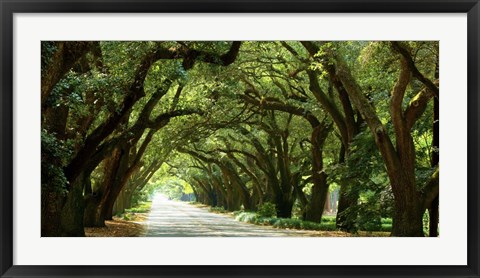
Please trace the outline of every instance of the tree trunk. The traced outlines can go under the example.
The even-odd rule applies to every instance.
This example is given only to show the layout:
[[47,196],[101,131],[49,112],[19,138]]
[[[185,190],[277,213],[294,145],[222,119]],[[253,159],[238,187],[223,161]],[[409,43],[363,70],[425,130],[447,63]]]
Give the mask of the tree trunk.
[[327,176],[323,168],[323,146],[328,134],[329,129],[323,125],[319,125],[314,128],[311,136],[312,144],[312,174],[313,180],[312,195],[310,203],[307,208],[305,220],[320,223],[324,209],[329,187],[327,183]]
[[[105,227],[105,218],[107,215],[107,209],[106,205],[111,197],[113,188],[116,186],[116,182],[120,173],[120,170],[122,162],[122,158],[124,154],[124,149],[117,148],[111,152],[113,153],[106,160],[104,167],[104,178],[102,182],[102,190],[97,192],[99,201],[98,202],[97,211],[95,219],[92,224],[95,227]],[[93,211],[93,209],[89,209],[89,211]]]
[[112,220],[113,218],[113,207],[117,198],[118,195],[116,194],[112,194],[108,201],[105,204],[105,220]]
[[61,231],[60,218],[62,206],[66,198],[65,194],[58,191],[54,191],[42,188],[41,199],[42,197],[41,205],[41,236],[44,237],[59,236]]
[[423,220],[422,222],[424,208],[420,206],[421,202],[414,199],[416,198],[409,195],[406,191],[404,196],[395,196],[395,208],[393,220],[392,232],[392,236],[411,237],[424,237],[423,228]]
[[438,235],[439,214],[439,197],[437,196],[432,202],[431,206],[429,209],[429,237],[437,237]]
[[124,203],[124,209],[128,209],[132,208],[132,199],[135,191],[134,189],[130,189],[130,190],[124,193],[125,194]]
[[227,206],[224,195],[222,194],[223,192],[221,190],[217,189],[215,189],[215,192],[217,203],[216,205],[225,209],[227,209]]
[[[434,106],[433,129],[433,133],[432,146],[433,148],[431,165],[434,167],[438,165],[439,161],[439,151],[438,153],[439,147],[439,99],[434,97]],[[439,195],[433,201],[428,209],[429,213],[429,237],[438,237],[439,209]]]
[[326,212],[330,213],[332,209],[331,204],[331,194],[329,191],[326,195],[326,199],[325,204],[324,212]]
[[323,213],[328,192],[329,188],[328,184],[326,182],[326,175],[323,173],[321,179],[324,186],[312,186],[312,197],[309,205],[307,211],[306,215],[305,220],[320,223]]
[[221,167],[221,171],[223,176],[223,182],[226,188],[226,194],[227,210],[230,211],[235,211],[240,209],[240,204],[238,200],[236,192],[234,190],[228,171],[223,167]]
[[114,203],[112,214],[115,215],[124,213],[127,208],[131,208],[127,206],[128,193],[129,189],[128,188],[124,188],[119,194],[117,198]]
[[62,209],[61,216],[61,230],[60,235],[66,237],[80,237],[85,236],[84,229],[84,217],[85,201],[83,195],[84,181],[91,176],[83,174],[77,179],[71,187],[70,192],[68,193],[66,202]]
[[104,224],[102,223],[98,223],[98,212],[99,214],[98,208],[100,201],[99,196],[96,193],[89,195],[86,200],[86,203],[84,215],[84,226],[87,227],[100,227]]
[[411,103],[404,112],[402,108],[402,104],[406,89],[410,81],[411,73],[408,61],[401,59],[401,68],[399,77],[392,91],[390,101],[390,114],[395,132],[395,138],[396,148],[394,147],[385,127],[379,118],[374,108],[362,92],[360,87],[356,82],[346,64],[340,57],[336,56],[337,65],[336,72],[355,106],[359,110],[369,127],[385,164],[394,196],[395,210],[394,214],[392,236],[423,236],[423,227],[422,218],[425,208],[421,193],[417,190],[415,180],[415,150],[410,131],[414,123],[423,112],[432,93],[427,90],[423,90],[416,96],[416,101]]
[[277,217],[282,218],[291,218],[292,215],[293,201],[291,197],[291,194],[284,194],[280,195],[275,196],[275,202],[277,213]]

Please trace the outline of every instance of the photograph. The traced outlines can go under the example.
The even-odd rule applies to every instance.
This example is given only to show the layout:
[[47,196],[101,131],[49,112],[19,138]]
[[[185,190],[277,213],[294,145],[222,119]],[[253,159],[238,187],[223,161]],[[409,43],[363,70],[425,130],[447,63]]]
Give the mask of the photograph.
[[385,237],[442,237],[439,212],[439,126],[440,42],[435,40],[355,40],[201,41],[41,40],[41,50],[41,142],[41,185],[41,207],[30,210],[41,209],[41,224],[37,234],[42,237]]
[[409,1],[319,0],[205,0],[91,1],[0,0],[2,33],[0,43],[0,124],[0,278],[29,277],[154,277],[173,278],[216,277],[316,277],[345,278],[368,277],[479,277],[479,158],[480,86],[479,55],[480,0],[413,0]]

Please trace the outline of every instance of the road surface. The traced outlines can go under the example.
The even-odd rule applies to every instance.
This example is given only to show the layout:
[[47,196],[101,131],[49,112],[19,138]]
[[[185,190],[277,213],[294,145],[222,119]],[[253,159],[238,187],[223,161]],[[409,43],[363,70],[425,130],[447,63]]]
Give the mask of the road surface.
[[210,212],[205,208],[199,208],[185,202],[173,201],[169,200],[162,195],[156,195],[153,201],[151,211],[146,222],[147,228],[146,237],[275,237],[298,236],[308,236],[308,232],[304,231],[278,229],[267,226],[261,226],[237,221],[230,216]]

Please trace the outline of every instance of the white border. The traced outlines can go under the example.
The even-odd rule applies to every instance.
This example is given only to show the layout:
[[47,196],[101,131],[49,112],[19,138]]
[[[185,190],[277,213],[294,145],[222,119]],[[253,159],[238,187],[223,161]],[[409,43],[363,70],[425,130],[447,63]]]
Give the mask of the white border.
[[[266,15],[212,14],[132,14],[126,15],[86,14],[14,14],[14,252],[14,265],[94,265],[101,264],[124,265],[214,264],[291,265],[345,265],[386,265],[395,264],[418,265],[465,265],[467,261],[466,219],[467,161],[467,53],[466,14],[287,14]],[[278,40],[286,40],[440,40],[440,72],[441,76],[440,129],[441,154],[440,197],[441,212],[440,219],[441,236],[437,238],[205,238],[40,238],[40,40]]]

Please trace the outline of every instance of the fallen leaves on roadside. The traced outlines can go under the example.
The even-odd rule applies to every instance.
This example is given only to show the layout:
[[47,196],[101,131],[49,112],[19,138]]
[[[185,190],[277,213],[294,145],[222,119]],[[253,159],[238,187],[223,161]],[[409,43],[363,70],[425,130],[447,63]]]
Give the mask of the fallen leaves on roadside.
[[146,227],[141,222],[146,219],[146,214],[137,213],[134,221],[128,221],[115,217],[111,220],[105,221],[105,227],[85,227],[85,233],[87,237],[137,237],[142,236],[145,232]]

